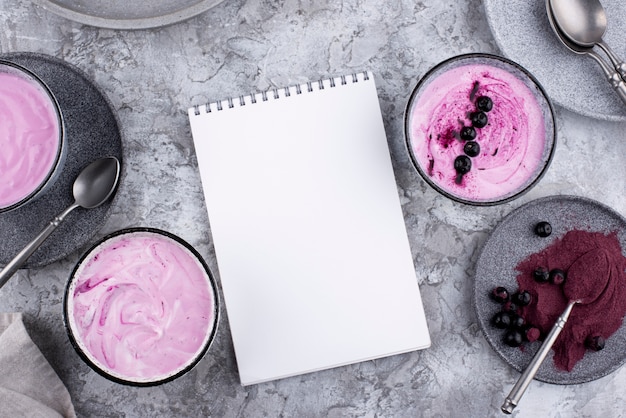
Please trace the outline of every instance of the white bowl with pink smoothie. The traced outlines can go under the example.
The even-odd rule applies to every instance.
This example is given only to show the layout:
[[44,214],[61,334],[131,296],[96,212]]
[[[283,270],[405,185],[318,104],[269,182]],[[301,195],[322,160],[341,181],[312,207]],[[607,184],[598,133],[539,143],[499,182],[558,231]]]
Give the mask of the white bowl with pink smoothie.
[[75,268],[66,288],[64,308],[64,318],[70,341],[83,360],[97,372],[115,382],[139,386],[149,386],[171,381],[192,369],[206,353],[216,334],[219,317],[219,302],[216,284],[209,268],[194,248],[177,236],[161,230],[150,228],[131,228],[116,232],[104,238],[84,255]]
[[438,192],[458,202],[475,205],[492,205],[504,203],[516,198],[528,191],[540,180],[551,162],[556,143],[556,133],[553,107],[543,88],[531,74],[515,62],[495,55],[477,53],[457,56],[442,62],[426,73],[417,84],[408,102],[405,117],[405,135],[407,148],[413,163],[421,177]]
[[41,195],[54,183],[62,169],[67,152],[62,115],[54,95],[40,78],[26,68],[8,61],[0,60],[0,213],[7,212],[25,205]]

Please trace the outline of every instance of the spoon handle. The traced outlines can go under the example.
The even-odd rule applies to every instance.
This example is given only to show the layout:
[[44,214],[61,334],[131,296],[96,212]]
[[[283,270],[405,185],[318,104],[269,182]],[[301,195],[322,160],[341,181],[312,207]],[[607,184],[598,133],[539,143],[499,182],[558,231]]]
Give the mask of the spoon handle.
[[501,408],[504,413],[511,414],[516,406],[544,360],[564,326],[577,300],[569,303],[565,310],[557,320],[555,324],[539,349],[516,383],[507,397]]
[[607,63],[602,57],[593,51],[589,51],[585,53],[590,56],[599,64],[613,88],[615,89],[622,101],[626,104],[626,84],[625,80],[621,77],[619,73],[609,65]]
[[57,216],[27,245],[0,271],[0,288],[2,287],[34,252],[49,236],[58,226],[70,212],[78,206],[76,203],[74,203]]
[[617,56],[608,45],[603,41],[596,43],[606,54],[609,58],[611,62],[622,79],[622,80],[626,82],[626,63]]

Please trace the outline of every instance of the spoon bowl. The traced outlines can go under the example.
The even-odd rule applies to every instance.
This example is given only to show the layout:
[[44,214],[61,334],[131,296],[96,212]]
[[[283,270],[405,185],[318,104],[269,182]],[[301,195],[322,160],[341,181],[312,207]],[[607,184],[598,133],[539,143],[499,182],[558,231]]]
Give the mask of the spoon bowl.
[[73,185],[73,192],[74,202],[58,215],[21,251],[0,271],[0,289],[8,280],[58,226],[70,212],[79,207],[91,209],[99,206],[108,200],[116,189],[119,181],[120,171],[120,161],[114,157],[105,157],[97,160],[85,167],[77,177]]
[[604,36],[607,26],[607,18],[603,8],[599,1],[593,0],[577,1],[579,0],[569,0],[565,1],[557,0],[550,0],[550,3],[555,21],[565,36],[575,43],[582,46],[592,47]]
[[620,74],[614,69],[598,54],[593,50],[593,46],[584,46],[574,42],[564,34],[563,30],[558,24],[552,8],[552,2],[555,0],[546,0],[546,7],[547,15],[550,25],[560,42],[568,49],[572,52],[582,55],[586,55],[594,59],[601,68],[611,85],[615,90],[622,101],[626,104],[626,83]]
[[[590,304],[597,300],[605,290],[608,283],[610,272],[610,264],[609,259],[605,250],[598,248],[584,254],[573,263],[568,270],[567,279],[563,286],[563,292],[567,299],[571,301],[576,301],[581,304]],[[590,269],[593,265],[593,271]]]
[[591,48],[597,45],[605,52],[622,79],[626,81],[626,65],[612,50],[603,40],[607,27],[607,18],[605,10],[599,0],[549,0],[550,6],[555,23],[565,37],[578,46]]
[[81,207],[88,209],[97,207],[109,199],[115,189],[119,179],[120,165],[116,157],[105,157],[97,160],[86,166],[76,179],[73,185],[73,194],[76,204]]

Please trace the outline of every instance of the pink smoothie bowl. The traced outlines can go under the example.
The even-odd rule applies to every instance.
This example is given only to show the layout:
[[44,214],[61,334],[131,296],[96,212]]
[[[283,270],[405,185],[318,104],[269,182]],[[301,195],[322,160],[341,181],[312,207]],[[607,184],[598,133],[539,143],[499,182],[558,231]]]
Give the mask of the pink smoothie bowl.
[[63,119],[58,103],[53,94],[44,82],[35,74],[26,68],[11,62],[0,60],[0,213],[7,212],[21,207],[31,202],[40,196],[53,185],[63,168],[67,150]]
[[93,370],[112,381],[132,386],[153,386],[174,380],[191,370],[206,354],[216,335],[219,319],[219,301],[216,283],[210,270],[198,252],[189,244],[173,234],[155,228],[129,228],[110,234],[92,247],[80,260],[72,273],[66,289],[64,303],[64,321],[70,340],[77,353]]
[[556,134],[553,106],[541,85],[527,70],[510,60],[490,54],[475,53],[457,56],[444,61],[429,70],[418,82],[410,97],[405,114],[405,136],[407,149],[416,170],[429,185],[444,196],[461,203],[482,206],[506,203],[522,195],[538,183],[550,165],[556,145]]

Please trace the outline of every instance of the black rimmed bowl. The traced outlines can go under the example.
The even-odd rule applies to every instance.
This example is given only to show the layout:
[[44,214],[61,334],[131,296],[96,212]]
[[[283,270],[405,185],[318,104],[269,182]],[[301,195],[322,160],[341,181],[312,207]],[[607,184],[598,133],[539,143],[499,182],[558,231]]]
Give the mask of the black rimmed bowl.
[[94,370],[112,381],[135,386],[151,386],[171,381],[192,369],[206,353],[215,337],[219,319],[219,302],[216,284],[211,271],[196,250],[181,238],[162,230],[151,228],[129,228],[110,234],[95,245],[82,257],[73,271],[66,289],[64,304],[64,320],[71,343],[82,359]]
[[67,149],[62,113],[55,97],[46,84],[37,75],[21,65],[0,59],[0,150],[0,213],[7,212],[25,205],[39,197],[54,184],[63,168]]
[[406,146],[414,166],[424,180],[439,193],[458,202],[481,206],[501,204],[512,200],[527,192],[541,179],[551,162],[556,144],[556,133],[553,107],[543,88],[531,74],[517,63],[495,55],[476,53],[453,57],[435,66],[422,77],[411,94],[405,113],[405,134]]

